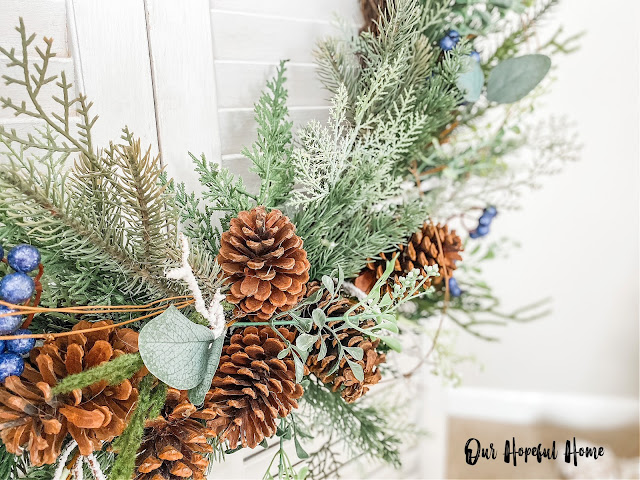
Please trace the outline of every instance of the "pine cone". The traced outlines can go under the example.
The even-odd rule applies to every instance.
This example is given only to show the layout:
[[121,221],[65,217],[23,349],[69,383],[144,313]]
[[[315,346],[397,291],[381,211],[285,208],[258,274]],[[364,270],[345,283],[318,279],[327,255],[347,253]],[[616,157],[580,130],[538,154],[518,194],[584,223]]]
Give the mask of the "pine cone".
[[170,388],[167,393],[167,397],[163,411],[160,417],[147,421],[142,443],[137,458],[137,471],[136,480],[176,480],[190,477],[194,480],[202,480],[206,478],[205,473],[209,463],[206,454],[213,452],[213,447],[206,441],[215,436],[215,432],[201,421],[215,418],[215,414],[206,406],[199,411],[188,399],[188,392]]
[[[127,380],[115,386],[107,386],[103,381],[81,390],[75,390],[71,393],[52,397],[51,389],[60,379],[98,365],[122,354],[136,352],[138,334],[129,328],[118,330],[104,330],[62,337],[48,341],[41,347],[33,349],[21,377],[14,376],[8,377],[0,388],[0,436],[10,454],[20,455],[24,448],[28,449],[31,463],[36,466],[54,463],[59,455],[64,438],[69,433],[77,443],[81,455],[88,455],[101,448],[102,442],[109,441],[122,433],[134,408],[138,393],[134,383]],[[72,328],[77,330],[113,323],[104,321],[93,323],[81,321]]]
[[[322,340],[318,340],[309,354],[306,364],[311,372],[325,384],[332,384],[332,391],[340,391],[341,395],[346,402],[352,403],[366,393],[371,385],[377,384],[382,377],[377,366],[386,361],[386,357],[384,353],[376,351],[380,341],[379,339],[372,340],[367,338],[360,332],[352,328],[348,328],[339,332],[337,340],[334,336],[331,342],[327,344],[327,351],[325,356],[322,360],[318,360],[321,342],[326,342],[329,337],[328,333],[322,335]],[[356,362],[363,368],[364,378],[362,382],[356,378],[345,357],[341,359],[338,369],[334,373],[329,373],[334,367],[338,357],[338,339],[344,347],[359,347],[363,349],[363,359]],[[353,302],[344,297],[333,303],[325,312],[330,316],[336,316],[343,315],[353,306]],[[325,308],[331,300],[330,294],[326,291],[321,300],[309,310],[316,308]],[[309,296],[316,292],[320,287],[318,282],[312,282],[309,286]],[[361,324],[361,328],[369,328],[373,326],[373,322],[369,321]],[[341,321],[334,321],[329,323],[330,327],[338,326]]]
[[237,306],[233,314],[237,317],[249,316],[258,321],[267,321],[274,313],[289,310],[304,296],[309,275],[310,264],[303,246],[303,240],[295,234],[295,226],[278,209],[267,213],[265,207],[260,206],[248,211],[241,211],[236,218],[232,219],[229,230],[222,234],[220,251],[217,260],[227,277],[226,282],[232,285],[226,299]]
[[[450,277],[452,271],[456,269],[456,261],[461,260],[460,253],[463,249],[462,241],[453,229],[450,233],[447,225],[441,226],[426,222],[419,231],[413,234],[407,244],[398,246],[398,250],[388,253],[381,253],[379,259],[371,260],[354,282],[359,289],[369,293],[375,283],[382,275],[386,268],[387,261],[391,260],[396,253],[401,253],[395,262],[395,268],[387,284],[383,287],[386,292],[392,293],[394,283],[398,282],[399,277],[406,275],[416,267],[422,275],[426,276],[425,267],[438,264],[440,276],[431,278],[425,284],[425,288],[431,285],[440,285],[445,277],[445,267]],[[439,242],[443,250],[441,254]]]
[[381,14],[386,17],[388,13],[387,4],[387,0],[360,0],[361,9],[365,23],[359,32],[369,31],[375,36],[379,35],[378,22],[379,24]]
[[[217,411],[217,418],[209,421],[208,425],[214,429],[220,440],[228,440],[230,448],[235,448],[239,442],[244,447],[254,448],[265,438],[273,436],[276,431],[276,419],[287,415],[298,406],[297,401],[303,394],[303,387],[295,382],[295,368],[293,360],[290,356],[280,360],[276,356],[285,348],[285,344],[271,327],[247,327],[231,335],[230,344],[224,346],[218,369],[212,381],[212,389],[208,392],[205,402]],[[292,343],[296,333],[280,327],[278,332]]]

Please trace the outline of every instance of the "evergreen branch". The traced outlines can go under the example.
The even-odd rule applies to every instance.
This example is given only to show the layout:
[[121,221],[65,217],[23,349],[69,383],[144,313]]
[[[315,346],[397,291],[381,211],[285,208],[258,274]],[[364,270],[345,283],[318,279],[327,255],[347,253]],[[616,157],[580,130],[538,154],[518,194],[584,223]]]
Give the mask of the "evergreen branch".
[[402,440],[389,432],[394,430],[387,424],[387,418],[371,406],[363,406],[358,403],[345,403],[340,394],[329,390],[324,385],[310,379],[303,398],[303,407],[307,423],[323,433],[329,434],[333,432],[335,437],[344,441],[346,446],[353,457],[362,455],[367,458],[383,461],[397,467],[400,466],[400,457],[399,446]]
[[292,127],[292,122],[288,121],[288,110],[286,103],[288,93],[284,86],[286,80],[285,75],[286,70],[285,61],[281,61],[274,79],[268,81],[266,87],[255,106],[255,119],[258,126],[257,130],[258,138],[250,149],[245,147],[241,153],[254,162],[252,171],[258,174],[261,179],[260,191],[257,197],[257,204],[272,208],[278,206],[285,201],[293,185],[293,176],[290,157],[291,153]]

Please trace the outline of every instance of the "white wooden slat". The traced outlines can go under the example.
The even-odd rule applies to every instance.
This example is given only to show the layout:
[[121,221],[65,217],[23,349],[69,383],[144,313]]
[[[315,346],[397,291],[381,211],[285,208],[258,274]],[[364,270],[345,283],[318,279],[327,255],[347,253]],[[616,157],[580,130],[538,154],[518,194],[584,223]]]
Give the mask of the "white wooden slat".
[[211,5],[213,9],[259,14],[272,15],[276,13],[281,16],[294,18],[333,21],[336,15],[355,24],[360,24],[362,17],[358,0],[334,0],[312,1],[288,0],[244,0],[240,2],[236,0],[211,0]]
[[157,153],[157,135],[144,6],[143,0],[111,0],[107,2],[82,0],[72,0],[73,16],[77,38],[72,39],[77,44],[82,80],[86,94],[94,103],[93,111],[100,116],[94,128],[94,142],[103,146],[110,140],[118,140],[125,125],[141,140],[144,146],[152,145],[152,152]]
[[[155,96],[157,124],[162,159],[170,176],[186,182],[191,189],[198,190],[200,186],[188,155],[189,151],[198,156],[203,152],[209,160],[219,160],[220,154],[212,45],[212,39],[208,0],[191,0],[187,9],[184,3],[171,0],[147,0],[147,18]],[[190,168],[184,168],[187,163]]]
[[[228,110],[219,110],[219,117],[221,148],[221,154],[235,154],[240,153],[245,146],[249,147],[256,137],[256,132],[257,126],[253,117],[253,109],[245,109],[241,110],[233,109]],[[305,125],[310,121],[315,119],[323,123],[327,121],[329,108],[327,107],[320,107],[316,108],[308,108],[290,109],[290,118],[293,122],[294,133],[301,126]]]
[[[47,112],[58,112],[62,110],[59,104],[52,99],[52,95],[61,96],[61,90],[56,86],[55,81],[45,85],[41,90],[38,96],[39,102]],[[65,70],[67,82],[75,84],[73,64],[70,58],[62,58],[50,60],[48,71],[48,76],[58,75]],[[23,86],[17,84],[5,85],[3,81],[0,87],[1,95],[12,99],[15,104],[24,101],[30,106],[30,100]],[[21,75],[22,71],[19,67],[13,67],[9,68],[6,61],[0,61],[0,77],[7,75],[14,77]],[[0,119],[7,118],[14,118],[13,111],[5,108],[0,110]]]
[[[275,77],[277,64],[260,63],[232,62],[221,61],[216,63],[216,81],[218,96],[218,104],[219,108],[240,107],[251,107],[258,99],[268,80]],[[324,89],[318,78],[315,66],[307,64],[288,64],[286,74],[287,81],[285,85],[288,91],[287,105],[292,106],[329,106],[330,93]]]
[[293,62],[313,62],[313,50],[320,39],[338,34],[339,30],[329,23],[312,20],[293,20],[286,18],[239,14],[223,11],[212,10],[212,24],[214,40],[214,57],[218,60],[239,60],[265,62],[276,62],[282,59],[287,59]]
[[14,28],[19,25],[19,16],[24,19],[27,35],[34,33],[38,34],[31,46],[41,45],[43,37],[53,38],[52,51],[59,56],[69,56],[65,0],[1,0],[0,5],[0,44],[4,47],[14,47],[18,49],[21,44],[20,35]]

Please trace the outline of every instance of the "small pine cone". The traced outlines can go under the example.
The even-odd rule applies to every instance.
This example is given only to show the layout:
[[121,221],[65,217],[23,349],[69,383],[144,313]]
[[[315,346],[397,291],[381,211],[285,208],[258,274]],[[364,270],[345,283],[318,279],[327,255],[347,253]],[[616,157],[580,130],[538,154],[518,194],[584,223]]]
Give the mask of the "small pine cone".
[[304,296],[309,275],[310,264],[303,246],[303,240],[295,234],[295,227],[286,216],[278,210],[266,211],[265,207],[260,206],[248,211],[242,211],[231,221],[229,230],[222,234],[220,251],[217,260],[227,277],[226,283],[232,285],[226,299],[237,306],[233,312],[236,317],[248,316],[255,321],[266,321],[275,313],[291,309]]
[[[53,397],[50,389],[67,375],[76,374],[123,354],[136,352],[138,334],[131,329],[105,330],[83,333],[46,341],[43,346],[32,350],[22,375],[8,377],[0,388],[0,436],[10,454],[21,455],[24,448],[29,451],[30,461],[35,466],[54,463],[58,458],[65,436],[69,433],[77,443],[81,455],[88,455],[101,448],[103,442],[110,441],[124,431],[138,396],[135,386],[137,379],[127,380],[115,386],[107,386],[103,380],[84,389]],[[73,331],[113,323],[105,321],[93,323],[82,321],[74,326]]]
[[[379,344],[379,339],[372,340],[364,337],[362,333],[349,327],[338,334],[339,340],[344,347],[359,347],[363,349],[363,359],[356,362],[363,368],[364,378],[362,382],[356,378],[345,357],[343,357],[337,370],[329,374],[334,367],[338,357],[338,341],[334,337],[327,347],[326,357],[318,361],[321,343],[319,339],[310,352],[306,364],[311,372],[325,384],[332,384],[332,391],[340,391],[342,398],[349,403],[354,402],[368,391],[370,386],[378,383],[381,378],[378,366],[386,361],[385,354],[376,350]],[[353,305],[353,301],[345,298],[340,298],[332,303],[326,310],[328,316],[339,316],[345,314]],[[308,308],[309,313],[316,308],[325,308],[331,300],[330,294],[326,292],[317,304]],[[309,296],[316,292],[320,287],[319,282],[311,282],[309,286]],[[361,324],[361,328],[369,328],[373,326],[373,322],[368,321]],[[341,321],[333,321],[328,324],[332,327],[339,325]],[[322,341],[326,342],[329,337],[328,333],[322,335]],[[317,327],[314,327],[313,333],[317,332]]]
[[398,246],[397,250],[389,253],[381,253],[379,259],[371,260],[354,282],[359,289],[369,293],[375,283],[382,275],[386,268],[387,261],[391,260],[395,254],[400,253],[395,262],[395,268],[383,290],[390,293],[393,291],[393,285],[399,281],[399,277],[405,276],[415,268],[419,270],[421,275],[426,276],[425,267],[438,264],[440,277],[431,277],[425,284],[425,288],[431,285],[440,285],[445,277],[445,267],[450,276],[452,271],[456,269],[456,261],[461,260],[460,253],[463,249],[462,241],[453,229],[450,233],[447,225],[434,224],[426,222],[418,232],[413,234],[407,244]]
[[207,441],[215,436],[215,432],[205,425],[203,421],[215,418],[215,413],[206,406],[200,410],[188,400],[188,392],[169,388],[167,394],[165,405],[161,414],[158,418],[147,421],[141,446],[138,453],[136,471],[136,480],[177,480],[187,478],[195,480],[205,480],[208,463],[207,454],[213,452],[213,447]]
[[[212,389],[207,393],[205,404],[216,410],[217,417],[207,423],[217,434],[220,441],[227,439],[230,448],[235,448],[239,442],[243,447],[255,448],[263,439],[273,436],[276,432],[276,418],[287,416],[293,409],[298,407],[297,401],[303,394],[303,387],[295,382],[295,368],[293,359],[289,356],[279,360],[277,356],[285,347],[285,343],[271,327],[246,327],[231,336],[229,345],[224,346],[218,369],[212,381]],[[285,328],[278,328],[279,333],[292,343],[296,333]]]

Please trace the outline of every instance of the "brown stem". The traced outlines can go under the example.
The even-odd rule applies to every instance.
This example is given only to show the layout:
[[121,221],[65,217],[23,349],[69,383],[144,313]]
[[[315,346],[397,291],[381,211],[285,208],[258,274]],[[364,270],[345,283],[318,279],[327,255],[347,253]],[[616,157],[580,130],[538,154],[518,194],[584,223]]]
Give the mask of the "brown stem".
[[[41,282],[42,277],[44,272],[44,268],[41,262],[38,266],[38,273],[34,280],[35,284],[35,290],[36,294],[32,302],[27,302],[26,305],[27,307],[31,303],[33,307],[37,307],[40,302],[41,296],[43,289]],[[29,327],[36,313],[30,313],[24,323],[23,323],[21,328],[25,329]]]

